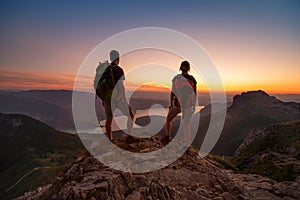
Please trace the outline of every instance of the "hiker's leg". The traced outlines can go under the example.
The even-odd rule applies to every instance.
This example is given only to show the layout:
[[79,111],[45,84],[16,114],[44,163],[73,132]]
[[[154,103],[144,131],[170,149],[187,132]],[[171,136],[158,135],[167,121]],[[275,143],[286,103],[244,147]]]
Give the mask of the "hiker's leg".
[[167,117],[165,126],[166,136],[170,136],[170,132],[172,127],[172,119],[171,119]]
[[106,130],[106,133],[109,139],[111,140],[113,139],[112,134],[112,124],[113,116],[111,104],[110,102],[103,102],[103,105],[105,109],[106,118],[106,122],[105,126]]
[[179,107],[172,106],[174,107],[169,108],[169,110],[166,120],[165,128],[166,134],[166,136],[170,136],[172,125],[172,120],[181,112]]
[[132,131],[134,119],[135,116],[130,106],[128,104],[128,111],[129,115],[126,117],[128,117],[127,122],[127,127],[128,133],[129,135]]
[[114,139],[113,138],[112,135],[112,121],[113,117],[112,116],[108,116],[110,117],[107,117],[106,122],[106,132],[109,139],[110,140]]
[[132,130],[133,126],[134,118],[135,116],[132,110],[132,109],[125,100],[121,100],[117,102],[116,101],[116,105],[119,110],[125,115],[127,116],[127,133],[130,134]]
[[189,145],[191,141],[191,136],[190,123],[192,115],[194,112],[192,108],[186,108],[183,113],[183,120],[184,136],[184,140],[187,145]]
[[189,117],[185,117],[183,120],[184,136],[184,140],[187,146],[188,145],[189,145],[191,140],[191,136],[190,125],[190,119]]

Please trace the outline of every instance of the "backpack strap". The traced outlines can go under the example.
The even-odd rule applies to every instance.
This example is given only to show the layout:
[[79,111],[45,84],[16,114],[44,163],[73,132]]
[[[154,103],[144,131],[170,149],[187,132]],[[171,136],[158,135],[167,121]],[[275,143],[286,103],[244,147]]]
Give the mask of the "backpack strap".
[[113,86],[115,86],[116,82],[115,84],[115,79],[113,71],[113,67],[117,65],[113,64],[112,64],[108,67],[110,67],[110,72],[112,80]]
[[112,87],[114,87],[116,83],[115,82],[114,77],[113,68],[115,65],[110,64],[104,71],[98,83],[99,85],[99,82],[103,81],[105,79],[110,78],[112,82]]

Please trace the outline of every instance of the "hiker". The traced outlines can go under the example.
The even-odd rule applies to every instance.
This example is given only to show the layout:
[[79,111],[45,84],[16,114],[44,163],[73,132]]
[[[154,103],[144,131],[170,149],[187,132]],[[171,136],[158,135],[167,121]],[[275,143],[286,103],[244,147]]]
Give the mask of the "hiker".
[[172,90],[170,94],[170,100],[171,106],[170,104],[168,115],[167,115],[165,128],[166,130],[166,136],[167,141],[171,141],[171,136],[170,134],[172,125],[172,121],[178,114],[182,112],[182,116],[184,132],[184,140],[187,146],[189,144],[191,139],[190,124],[190,120],[195,110],[196,98],[196,86],[197,82],[193,76],[188,74],[190,69],[190,65],[188,61],[183,61],[181,64],[180,69],[182,73],[175,76],[172,81]]
[[[107,80],[107,82],[112,82],[112,88],[117,91],[115,91],[112,97],[112,93],[110,93],[108,98],[103,98],[99,97],[102,99],[102,103],[105,109],[106,118],[106,122],[105,126],[107,135],[112,142],[113,138],[112,133],[112,128],[113,112],[115,109],[119,109],[122,113],[128,117],[127,124],[127,130],[130,135],[133,126],[134,114],[126,99],[125,90],[125,88],[123,82],[125,79],[124,73],[123,69],[119,66],[120,58],[119,52],[115,50],[110,51],[110,56],[111,64],[108,66],[103,74],[103,77],[107,79],[111,79],[112,80]],[[110,74],[105,72],[111,72],[111,76],[105,74]]]

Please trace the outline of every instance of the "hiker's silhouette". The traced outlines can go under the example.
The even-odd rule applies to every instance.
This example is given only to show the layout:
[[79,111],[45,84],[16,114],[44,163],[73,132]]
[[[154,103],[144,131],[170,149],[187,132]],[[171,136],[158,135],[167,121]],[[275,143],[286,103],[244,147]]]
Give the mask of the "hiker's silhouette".
[[196,87],[197,83],[194,77],[188,74],[190,69],[190,65],[188,61],[183,61],[181,64],[180,69],[182,73],[175,76],[172,81],[172,90],[170,94],[170,100],[171,106],[170,104],[168,115],[167,114],[165,129],[166,127],[166,138],[169,142],[171,139],[171,134],[172,120],[182,111],[182,116],[184,132],[184,139],[187,146],[190,142],[191,137],[190,126],[190,121],[191,117],[195,110],[196,98]]
[[127,129],[128,133],[131,133],[133,125],[134,114],[126,99],[125,88],[123,82],[125,78],[123,69],[119,65],[120,59],[120,55],[118,51],[112,50],[110,53],[110,57],[111,63],[107,66],[100,79],[97,88],[96,93],[100,98],[105,109],[106,121],[105,127],[106,129],[106,133],[111,141],[113,140],[112,131],[112,127],[113,113],[115,109],[119,109],[122,113],[128,117],[127,125]]

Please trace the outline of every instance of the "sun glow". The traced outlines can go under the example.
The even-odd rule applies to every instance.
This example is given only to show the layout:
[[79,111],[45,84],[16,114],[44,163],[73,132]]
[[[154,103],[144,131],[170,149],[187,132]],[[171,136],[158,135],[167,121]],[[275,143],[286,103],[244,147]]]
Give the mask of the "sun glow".
[[[166,92],[170,91],[172,78],[177,74],[180,73],[179,68],[181,62],[185,59],[166,51],[150,49],[143,49],[145,50],[134,51],[125,55],[121,55],[121,60],[120,65],[124,70],[126,79],[124,82],[127,90],[132,90],[137,89],[147,91],[157,91]],[[273,72],[263,68],[252,67],[251,61],[246,67],[240,68],[232,67],[239,65],[245,65],[242,60],[236,59],[234,63],[227,58],[223,60],[222,57],[215,56],[214,60],[224,85],[225,91],[231,93],[238,93],[251,90],[263,90],[269,93],[280,93],[285,94],[289,93],[300,94],[300,88],[298,74],[299,68],[293,72],[277,70],[281,67],[274,65]],[[16,71],[8,69],[0,70],[0,89],[68,89],[72,91],[75,77],[80,84],[79,89],[86,91],[93,92],[93,85],[94,73],[97,63],[90,67],[91,71],[89,75],[77,77],[75,74],[67,73],[51,73],[39,71]],[[195,69],[192,65],[190,73],[197,79],[197,88],[198,92],[208,92],[207,86],[201,75]],[[214,93],[219,91],[210,91]]]

